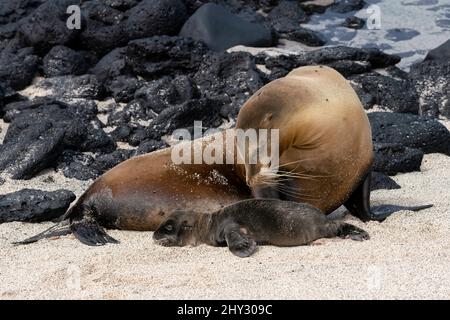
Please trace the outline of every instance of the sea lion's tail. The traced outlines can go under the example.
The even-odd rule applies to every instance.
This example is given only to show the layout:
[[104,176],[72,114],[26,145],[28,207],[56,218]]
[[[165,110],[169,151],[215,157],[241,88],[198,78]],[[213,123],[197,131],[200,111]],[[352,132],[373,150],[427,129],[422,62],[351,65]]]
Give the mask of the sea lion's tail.
[[36,235],[21,241],[15,242],[12,243],[15,245],[23,245],[33,243],[46,238],[61,236],[70,234],[71,232],[69,224],[69,220],[64,220]]
[[42,239],[58,236],[67,235],[72,233],[79,241],[86,245],[93,246],[104,245],[108,243],[118,243],[118,241],[107,234],[103,228],[98,223],[96,219],[97,217],[97,213],[94,206],[84,204],[81,200],[72,207],[69,208],[65,215],[62,217],[60,222],[46,230],[34,236],[18,242],[14,242],[13,244],[20,245],[28,244],[36,242]]
[[383,205],[375,206],[371,207],[371,211],[374,217],[376,217],[377,218],[373,220],[378,220],[382,221],[392,214],[398,211],[406,210],[411,211],[418,211],[432,207],[433,207],[433,204],[426,204],[428,205],[410,206],[388,205]]

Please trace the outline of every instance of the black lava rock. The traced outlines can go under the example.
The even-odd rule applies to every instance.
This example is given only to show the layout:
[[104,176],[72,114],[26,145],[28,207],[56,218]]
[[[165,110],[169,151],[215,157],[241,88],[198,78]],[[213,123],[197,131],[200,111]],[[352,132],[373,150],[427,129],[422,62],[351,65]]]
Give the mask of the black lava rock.
[[291,1],[281,0],[278,5],[271,10],[267,17],[270,22],[272,26],[277,32],[282,33],[288,33],[298,29],[301,23],[308,21],[308,16],[302,8],[300,3],[296,1]]
[[365,24],[365,20],[357,17],[356,16],[352,16],[347,18],[346,19],[342,25],[345,27],[353,29],[359,29],[363,28]]
[[53,220],[64,214],[68,208],[71,202],[75,200],[76,196],[70,191],[62,189],[50,192],[31,189],[24,189],[19,191],[7,194],[0,195],[0,223],[16,221],[29,222],[39,222]]
[[334,67],[338,66],[344,61],[354,61],[353,68],[348,70],[345,68],[349,67],[349,62],[344,63],[342,70],[337,70],[345,73],[347,75],[354,73],[364,72],[370,69],[387,67],[395,64],[400,61],[400,57],[393,55],[386,54],[375,48],[364,48],[362,49],[340,46],[328,47],[306,52],[296,55],[283,55],[275,57],[259,56],[258,60],[266,66],[273,73],[269,76],[271,80],[284,76],[293,69],[301,66],[322,64]]
[[255,59],[252,55],[244,52],[225,53],[214,53],[205,58],[194,78],[202,94],[207,97],[216,101],[222,105],[221,116],[235,118],[239,109],[252,94],[265,84],[260,73],[256,68]]
[[121,75],[126,73],[126,58],[125,54],[127,49],[124,47],[122,48],[117,48],[113,50],[100,59],[94,68],[91,69],[91,73],[97,77],[99,81],[104,82],[107,80],[111,80]]
[[435,60],[448,61],[450,56],[450,39],[445,42],[436,48],[429,51],[425,59],[426,61],[431,60]]
[[4,108],[6,112],[4,117],[5,121],[11,122],[4,138],[4,144],[0,146],[0,171],[15,179],[29,179],[44,168],[54,167],[57,159],[64,149],[71,149],[81,151],[93,151],[112,152],[116,147],[114,142],[101,128],[101,124],[91,109],[85,110],[86,105],[71,106],[60,102],[47,99],[40,99],[36,102],[20,102],[10,104]]
[[157,140],[148,140],[141,143],[140,143],[139,147],[135,150],[134,155],[135,156],[136,156],[152,152],[161,149],[168,147],[169,147],[169,145],[163,141]]
[[240,17],[235,15],[228,11],[225,7],[211,3],[208,3],[199,8],[186,22],[181,29],[180,35],[186,37],[190,37],[196,40],[204,42],[210,49],[218,51],[222,51],[237,45],[242,45],[260,47],[265,47],[273,46],[276,42],[275,34],[268,28],[261,24],[254,23],[244,20]]
[[204,44],[195,41],[191,39],[180,37],[156,36],[154,37],[130,41],[126,50],[126,62],[134,74],[140,75],[150,79],[159,77],[163,75],[171,75],[189,72],[197,70],[207,50]]
[[[395,112],[419,114],[419,99],[414,88],[408,78],[403,78],[386,75],[382,75],[376,72],[369,73],[353,76],[349,78],[353,87],[359,96],[363,97],[362,101],[366,109],[370,109],[376,104],[382,108],[386,108]],[[368,96],[372,97],[369,99],[366,97]]]
[[7,85],[16,90],[21,90],[31,83],[31,82],[38,70],[39,61],[40,59],[34,53],[33,48],[24,48],[17,50],[3,50],[0,54],[0,81],[5,83]]
[[187,101],[182,104],[173,106],[166,109],[161,112],[146,129],[144,140],[159,140],[161,136],[173,132],[175,129],[193,127],[195,121],[202,121],[202,127],[218,127],[221,123],[219,115],[220,108],[215,101],[207,99],[198,99],[196,100],[191,100]]
[[385,174],[381,172],[379,172],[373,171],[372,173],[370,190],[372,191],[376,190],[385,189],[390,189],[388,190],[395,189],[400,189],[401,187],[391,178]]
[[90,166],[99,173],[97,174],[100,175],[112,168],[118,164],[128,159],[133,155],[134,151],[125,149],[118,149],[111,153],[97,156],[95,160]]
[[72,178],[85,181],[88,180],[92,180],[98,177],[100,173],[96,169],[91,167],[92,163],[94,163],[94,159],[92,156],[84,154],[83,153],[71,150],[64,150],[61,154],[57,161],[56,168],[63,173],[66,178]]
[[326,38],[318,32],[313,30],[301,27],[297,27],[296,29],[286,33],[284,37],[289,40],[296,41],[305,44],[309,46],[323,46],[326,42]]
[[129,38],[125,30],[125,14],[118,10],[112,8],[98,1],[88,1],[83,3],[81,10],[85,22],[84,27],[79,37],[79,43],[85,48],[98,54],[104,54],[118,47],[124,46],[128,43]]
[[375,157],[373,167],[374,171],[379,171],[391,175],[401,172],[405,172],[420,171],[420,167],[424,154],[422,150],[405,147],[400,144],[390,143],[374,143],[374,149]]
[[47,91],[47,97],[62,100],[78,99],[82,98],[87,99],[99,99],[102,95],[102,86],[94,75],[87,75],[75,76],[70,76],[72,75],[47,78],[42,80],[35,84],[36,88]]
[[125,103],[130,102],[133,98],[137,89],[141,87],[142,83],[138,78],[132,76],[122,75],[124,76],[119,76],[105,83],[104,86],[106,90],[108,95],[112,96],[116,102],[121,102]]
[[32,13],[37,7],[47,0],[2,0],[0,4],[0,25],[4,25],[16,22]]
[[127,12],[128,17],[125,28],[129,39],[135,39],[148,37],[158,35],[176,35],[180,30],[183,24],[188,17],[186,8],[184,4],[181,0],[143,0]]
[[334,4],[332,4],[329,8],[331,11],[339,13],[347,13],[352,11],[356,11],[362,9],[366,3],[362,0],[335,0]]
[[64,46],[54,46],[50,51],[43,59],[43,72],[46,77],[52,77],[68,75],[80,75],[86,73],[90,67],[93,62],[94,57],[86,52],[78,52]]
[[445,59],[429,59],[422,62],[411,67],[410,75],[414,87],[419,97],[419,106],[421,114],[436,117],[440,115],[450,118],[450,55]]
[[383,112],[374,112],[368,114],[372,129],[372,138],[375,143],[392,143],[415,149],[419,149],[426,153],[431,153],[436,152],[450,155],[450,132],[440,122],[435,119],[427,117],[423,117],[411,114]]
[[167,76],[157,80],[151,81],[141,87],[135,94],[135,99],[140,101],[143,106],[147,109],[150,109],[156,113],[159,113],[165,109],[173,105],[180,104],[189,100],[200,97],[196,86],[189,77],[182,75],[173,78]]
[[52,47],[56,45],[66,45],[71,43],[77,36],[80,30],[76,29],[68,29],[66,23],[70,15],[66,12],[68,7],[71,5],[80,5],[81,0],[53,0],[51,1],[46,1],[28,16],[21,20],[18,31],[28,44],[40,52],[44,53]]

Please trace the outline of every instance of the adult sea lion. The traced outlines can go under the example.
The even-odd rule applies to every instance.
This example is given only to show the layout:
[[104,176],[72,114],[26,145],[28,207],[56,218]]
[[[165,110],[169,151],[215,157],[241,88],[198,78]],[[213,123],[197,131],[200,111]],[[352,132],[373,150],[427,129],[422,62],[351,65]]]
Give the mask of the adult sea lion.
[[178,211],[169,216],[153,234],[153,239],[159,244],[166,246],[180,246],[195,245],[203,243],[214,246],[222,246],[227,245],[231,252],[240,257],[249,257],[256,249],[258,244],[264,244],[280,246],[295,246],[307,244],[317,239],[335,237],[349,238],[360,241],[370,239],[367,232],[353,225],[339,221],[331,221],[318,209],[308,204],[272,199],[252,199],[240,201],[225,207],[213,213],[202,213],[191,211]]
[[[399,210],[420,210],[430,206],[402,207],[388,205],[370,208],[370,187],[371,169],[374,157],[370,124],[367,116],[357,95],[345,78],[334,69],[324,66],[307,66],[295,69],[284,77],[273,81],[258,90],[243,106],[238,115],[236,128],[245,130],[250,128],[267,129],[279,129],[279,164],[275,166],[261,163],[252,164],[246,161],[244,170],[247,184],[250,186],[255,197],[263,198],[267,197],[308,203],[328,214],[343,204],[355,216],[364,221],[373,220],[382,220],[392,213]],[[258,145],[253,145],[244,150],[248,157],[259,152]]]

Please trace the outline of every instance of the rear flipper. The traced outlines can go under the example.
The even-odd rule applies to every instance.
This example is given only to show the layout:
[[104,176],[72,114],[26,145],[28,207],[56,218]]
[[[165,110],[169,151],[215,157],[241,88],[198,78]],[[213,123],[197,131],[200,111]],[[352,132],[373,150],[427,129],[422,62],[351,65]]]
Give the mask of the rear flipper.
[[344,238],[349,238],[356,241],[362,241],[370,239],[370,237],[368,233],[364,230],[353,225],[346,223],[341,223],[341,224],[337,232],[337,236],[346,239]]
[[118,243],[120,242],[110,236],[105,232],[104,228],[99,225],[96,219],[97,217],[96,211],[94,207],[82,204],[79,214],[72,218],[71,217],[70,230],[78,240],[84,244],[91,246],[97,246],[104,245],[108,243]]
[[370,190],[371,172],[369,172],[363,181],[344,204],[351,214],[365,222],[372,220],[377,221],[383,221],[389,216],[394,213],[398,211],[405,210],[417,211],[428,208],[432,207],[434,205],[408,206],[386,205],[375,206],[370,209]]
[[256,251],[257,247],[256,241],[250,236],[240,229],[238,225],[233,225],[228,226],[224,231],[224,234],[226,242],[230,251],[237,256],[242,258],[247,257],[251,255]]
[[72,233],[69,226],[69,222],[68,220],[64,220],[44,231],[36,235],[21,241],[17,242],[13,242],[14,245],[23,245],[33,243],[38,241],[42,239],[54,237],[67,235]]

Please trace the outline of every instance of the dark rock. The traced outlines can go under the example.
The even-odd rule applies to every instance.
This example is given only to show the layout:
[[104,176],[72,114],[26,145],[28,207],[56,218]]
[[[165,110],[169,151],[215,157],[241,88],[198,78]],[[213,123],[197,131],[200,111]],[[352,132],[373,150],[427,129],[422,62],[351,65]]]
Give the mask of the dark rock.
[[114,141],[127,141],[128,138],[132,132],[132,128],[128,125],[124,124],[118,126],[111,132],[109,134]]
[[347,18],[346,19],[342,25],[345,27],[353,29],[359,29],[363,28],[365,24],[365,20],[357,17],[356,16],[352,16]]
[[362,0],[335,0],[335,3],[329,7],[329,10],[339,13],[347,13],[352,11],[356,11],[362,9],[366,3]]
[[135,6],[139,1],[140,0],[101,0],[101,2],[110,7],[121,11],[125,11]]
[[133,98],[137,89],[142,85],[140,81],[135,77],[123,75],[125,76],[119,76],[109,81],[104,84],[107,94],[112,95],[116,102],[121,102],[125,103],[130,102]]
[[79,151],[94,151],[111,152],[117,147],[110,137],[102,130],[100,121],[96,117],[91,110],[80,110],[83,105],[71,106],[63,103],[50,100],[41,99],[37,102],[24,102],[10,104],[4,108],[6,112],[4,119],[11,122],[4,138],[4,144],[0,146],[0,171],[5,173],[15,179],[27,179],[32,177],[42,169],[55,166],[57,159],[64,149],[71,149]]
[[94,75],[89,75],[73,76],[70,75],[66,76],[62,76],[43,79],[33,86],[37,88],[48,91],[46,97],[55,98],[59,100],[65,100],[81,98],[88,99],[99,99],[102,95],[102,86]]
[[350,77],[351,83],[358,95],[364,97],[367,95],[372,97],[370,100],[366,98],[361,99],[363,100],[365,109],[369,109],[376,105],[380,106],[382,108],[386,108],[394,112],[419,114],[419,99],[409,79],[390,76],[386,75],[382,75],[376,72],[373,72]]
[[179,0],[143,0],[138,4],[127,12],[128,18],[125,28],[128,35],[129,39],[135,39],[148,37],[158,35],[176,35],[180,30],[183,24],[188,17],[186,8],[183,2]]
[[372,173],[370,190],[373,191],[375,190],[386,189],[390,190],[395,189],[400,189],[401,187],[391,178],[385,174],[381,172],[379,172],[373,171]]
[[191,72],[197,70],[207,49],[202,43],[194,41],[191,39],[180,37],[156,36],[154,37],[130,41],[126,50],[126,60],[127,64],[131,69],[133,73],[144,77],[151,78],[161,77],[163,75],[173,75],[181,73]]
[[286,39],[298,42],[305,44],[309,46],[322,46],[327,42],[325,37],[318,32],[305,28],[301,27],[297,27],[296,29],[286,33],[285,37]]
[[168,147],[169,147],[169,145],[163,141],[157,140],[149,140],[141,143],[139,145],[138,149],[135,150],[134,156],[136,156],[152,152],[161,149]]
[[225,7],[211,3],[208,3],[199,8],[186,22],[183,26],[180,33],[181,36],[190,37],[196,40],[204,42],[210,49],[218,51],[222,51],[237,45],[242,45],[258,47],[268,47],[273,46],[276,42],[275,34],[268,28],[263,25],[244,20],[228,11]]
[[445,42],[439,46],[434,49],[430,50],[425,58],[426,62],[428,60],[437,60],[448,61],[450,58],[450,39]]
[[357,75],[368,72],[371,70],[372,66],[370,62],[364,61],[339,60],[338,61],[334,61],[327,64],[328,66],[333,68],[339,72],[345,77],[349,77],[352,75]]
[[291,1],[281,0],[278,5],[271,10],[267,17],[270,22],[272,26],[277,32],[282,33],[288,33],[297,30],[300,26],[301,23],[308,21],[308,16],[302,8],[300,3],[296,1]]
[[[401,60],[398,56],[386,54],[375,48],[364,48],[362,49],[340,46],[334,47],[327,47],[319,49],[313,51],[303,52],[297,55],[283,55],[275,57],[259,57],[259,59],[273,74],[270,75],[271,80],[284,76],[293,69],[301,66],[322,64],[325,65],[336,66],[343,61],[352,61],[360,64],[353,64],[353,72],[366,71],[369,69],[387,67],[397,63]],[[350,74],[350,70],[345,71],[343,67],[341,71]],[[345,67],[348,67],[349,63],[345,62]]]
[[401,144],[389,143],[374,143],[374,149],[375,157],[373,166],[373,170],[383,172],[390,175],[394,175],[400,172],[405,172],[420,171],[420,167],[424,154],[422,150],[405,147]]
[[97,171],[99,175],[103,174],[103,173],[112,168],[118,164],[130,158],[133,154],[133,150],[119,149],[111,153],[102,155],[99,155],[91,165],[92,168]]
[[173,132],[175,129],[191,127],[194,125],[194,121],[202,121],[202,127],[215,127],[219,126],[221,122],[220,120],[219,113],[220,109],[214,101],[207,99],[199,99],[197,100],[191,100],[179,105],[172,106],[162,111],[146,129],[144,140],[154,139],[155,140],[159,140],[161,136]]
[[5,84],[16,90],[21,90],[31,83],[31,82],[38,70],[39,58],[34,53],[33,48],[25,48],[15,51],[3,50],[0,54],[0,81],[5,82]]
[[320,0],[308,0],[310,1],[301,2],[301,5],[305,12],[309,15],[316,13],[320,13],[321,14],[325,12],[329,6],[331,6],[334,2],[334,0],[326,0],[328,1]]
[[440,115],[450,118],[450,57],[446,59],[436,60],[426,60],[411,67],[410,76],[416,91],[419,97],[419,102],[420,114],[436,117]]
[[107,54],[102,58],[100,60],[96,65],[91,71],[97,77],[99,81],[103,82],[108,79],[112,79],[117,77],[124,73],[126,69],[126,58],[125,56],[126,50],[125,46],[124,48],[117,48],[113,50]]
[[373,112],[368,114],[372,129],[372,137],[374,142],[379,143],[390,143],[399,144],[405,147],[419,149],[426,153],[431,153],[436,152],[450,155],[450,132],[440,122],[435,119],[427,117],[422,117],[411,114],[382,112]]
[[197,73],[195,74],[194,79],[203,95],[214,100],[219,104],[223,105],[226,111],[221,112],[223,116],[235,117],[240,108],[251,95],[265,84],[256,67],[255,58],[249,54],[244,52],[225,53],[212,54],[205,58]]
[[78,152],[71,150],[64,150],[58,159],[57,169],[63,173],[66,178],[72,178],[85,181],[88,180],[93,180],[99,176],[99,172],[95,169],[90,166],[94,162],[94,158],[88,155]]
[[138,127],[143,123],[155,118],[157,115],[154,111],[145,107],[145,102],[141,100],[133,100],[124,107],[123,109],[113,108],[109,114],[108,119],[108,126],[129,126]]
[[72,201],[74,201],[76,197],[73,192],[62,189],[50,192],[31,189],[25,189],[8,194],[0,195],[0,223],[16,221],[31,222],[39,222],[53,220],[64,214]]
[[85,48],[98,54],[104,54],[117,47],[125,46],[129,39],[124,29],[125,27],[125,16],[123,12],[112,8],[98,1],[87,1],[82,3],[81,10],[84,22],[84,27],[79,38],[79,43]]
[[158,113],[172,105],[180,104],[191,99],[198,98],[199,94],[197,87],[187,76],[181,75],[174,78],[168,77],[164,77],[160,79],[149,82],[138,90],[135,95],[135,99],[141,101],[141,103],[146,109],[150,109],[157,113]]
[[76,37],[80,30],[67,28],[66,23],[70,15],[66,13],[67,9],[70,5],[80,5],[81,0],[53,0],[51,1],[46,1],[28,16],[21,21],[18,31],[23,37],[27,43],[36,49],[41,52],[45,52],[55,45],[66,45],[71,43]]
[[16,22],[32,13],[37,7],[47,0],[2,0],[0,3],[0,25],[4,25]]
[[94,58],[86,52],[78,52],[64,46],[54,46],[50,51],[43,59],[43,72],[46,77],[52,77],[68,75],[80,75],[86,73],[92,63]]

